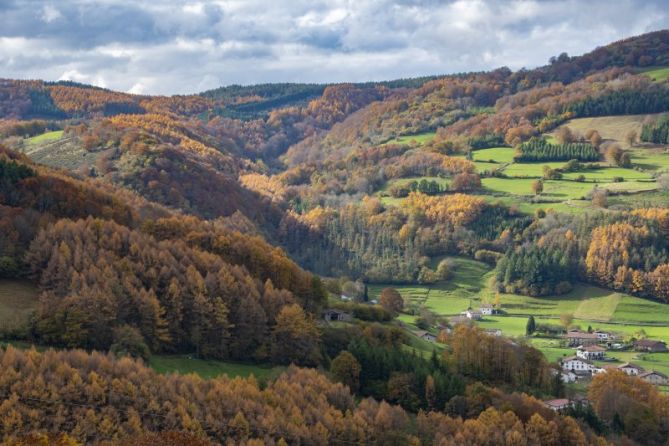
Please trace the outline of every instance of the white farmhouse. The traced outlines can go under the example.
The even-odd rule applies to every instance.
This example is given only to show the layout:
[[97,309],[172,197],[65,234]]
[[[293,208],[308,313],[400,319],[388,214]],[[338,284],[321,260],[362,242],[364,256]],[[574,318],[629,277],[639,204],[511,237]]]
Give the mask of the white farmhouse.
[[576,350],[576,356],[583,359],[590,360],[602,360],[605,355],[606,349],[597,345],[590,345],[586,346],[579,346]]
[[589,360],[577,357],[576,355],[571,357],[566,357],[561,360],[561,366],[563,370],[573,372],[578,375],[581,374],[591,374],[598,368],[589,361]]
[[493,315],[495,312],[494,306],[491,304],[485,303],[480,305],[479,312],[483,315]]

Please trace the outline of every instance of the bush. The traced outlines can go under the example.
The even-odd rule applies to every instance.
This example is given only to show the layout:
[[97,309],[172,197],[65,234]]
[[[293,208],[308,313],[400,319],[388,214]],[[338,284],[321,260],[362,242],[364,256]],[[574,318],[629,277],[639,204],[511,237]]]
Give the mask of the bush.
[[114,337],[114,341],[110,348],[110,352],[118,356],[130,356],[136,358],[140,358],[146,361],[150,356],[150,352],[149,348],[145,342],[143,337],[137,328],[127,325],[122,325],[122,326],[115,328],[113,333]]
[[14,258],[6,256],[2,256],[0,259],[0,277],[7,278],[12,278],[17,277],[19,273],[19,269],[17,264]]
[[482,249],[475,252],[474,257],[477,260],[494,266],[501,257],[504,255],[494,251]]

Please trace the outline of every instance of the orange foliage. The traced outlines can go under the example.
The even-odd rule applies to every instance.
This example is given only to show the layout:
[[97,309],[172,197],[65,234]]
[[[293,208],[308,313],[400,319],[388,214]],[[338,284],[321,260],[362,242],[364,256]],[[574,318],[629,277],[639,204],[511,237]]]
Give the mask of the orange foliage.
[[473,221],[483,209],[486,201],[482,198],[464,194],[457,193],[452,195],[436,196],[430,196],[417,192],[411,192],[402,205],[411,212],[422,212],[429,219],[435,223],[446,223],[456,226],[463,226]]

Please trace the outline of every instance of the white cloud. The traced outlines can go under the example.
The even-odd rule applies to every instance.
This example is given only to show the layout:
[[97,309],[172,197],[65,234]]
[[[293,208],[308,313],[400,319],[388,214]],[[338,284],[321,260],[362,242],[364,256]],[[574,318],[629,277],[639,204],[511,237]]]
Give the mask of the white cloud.
[[45,5],[42,10],[42,13],[41,17],[44,22],[50,23],[62,17],[61,12],[52,5]]

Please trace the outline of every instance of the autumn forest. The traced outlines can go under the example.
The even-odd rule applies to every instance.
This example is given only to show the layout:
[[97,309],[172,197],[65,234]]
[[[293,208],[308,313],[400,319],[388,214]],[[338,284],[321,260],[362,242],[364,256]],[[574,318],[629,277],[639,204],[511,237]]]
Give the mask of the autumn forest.
[[[663,30],[618,41],[579,56],[557,55],[539,68],[495,70],[362,83],[232,85],[189,95],[162,96],[127,93],[70,81],[0,79],[0,437],[1,445],[350,445],[668,445],[669,428],[669,158],[669,31]],[[587,377],[564,365],[574,353],[591,369]],[[591,361],[588,344],[600,332],[608,337],[593,341],[609,360]],[[644,372],[628,373],[622,362],[643,364]]]

